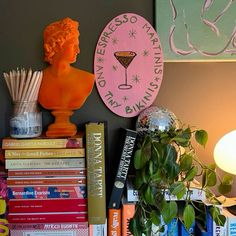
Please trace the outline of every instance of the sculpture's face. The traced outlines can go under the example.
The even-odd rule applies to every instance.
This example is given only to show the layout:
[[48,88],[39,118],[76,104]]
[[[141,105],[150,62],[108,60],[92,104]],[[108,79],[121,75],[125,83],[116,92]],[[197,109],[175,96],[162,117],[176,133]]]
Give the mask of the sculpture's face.
[[80,51],[79,46],[79,42],[78,37],[75,37],[70,39],[64,43],[61,52],[61,56],[63,59],[64,60],[70,62],[68,63],[72,63],[76,61],[77,55]]

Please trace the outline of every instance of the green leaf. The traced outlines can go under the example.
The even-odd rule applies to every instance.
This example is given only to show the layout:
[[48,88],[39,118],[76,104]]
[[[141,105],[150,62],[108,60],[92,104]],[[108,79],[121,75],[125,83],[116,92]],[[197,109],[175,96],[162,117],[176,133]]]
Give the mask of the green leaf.
[[192,165],[193,159],[193,157],[192,156],[188,154],[185,154],[181,156],[180,161],[180,170],[182,171],[186,171],[190,169]]
[[148,157],[144,154],[146,153],[143,153],[142,149],[137,149],[139,150],[136,150],[134,157],[134,166],[136,170],[142,169],[144,167],[148,160]]
[[186,187],[183,182],[176,182],[172,184],[170,188],[170,190],[171,194],[177,196],[178,199],[184,198],[182,197],[185,195],[186,191]]
[[204,130],[197,130],[195,133],[195,138],[198,143],[204,147],[205,147],[206,144],[208,140],[208,133]]
[[218,190],[221,194],[225,195],[224,194],[228,193],[232,190],[233,180],[233,176],[231,175],[227,175],[229,174],[223,176],[221,184],[218,186]]
[[184,226],[185,224],[186,229],[189,230],[193,224],[195,219],[195,213],[194,209],[192,205],[187,204],[184,209],[183,216]]
[[151,220],[153,224],[157,225],[157,226],[161,224],[160,213],[156,210],[152,210],[150,214]]
[[146,190],[144,194],[145,201],[147,204],[154,205],[155,203],[154,196],[152,190],[150,186],[147,186]]
[[219,208],[215,206],[214,206],[210,208],[210,213],[212,217],[216,224],[216,225],[223,226],[224,226],[224,225],[226,221],[226,217],[223,215],[221,215]]
[[136,217],[134,218],[133,218],[130,220],[129,227],[130,232],[135,236],[142,236],[142,230],[140,228],[140,224],[137,219]]
[[173,146],[169,144],[168,144],[166,145],[165,146],[164,153],[165,163],[169,162],[168,161],[172,163],[175,163],[177,159],[177,152],[174,146]]
[[163,218],[163,221],[167,224],[168,224],[177,216],[178,208],[177,203],[175,201],[171,201],[169,202],[165,202],[163,208],[161,210],[161,214]]
[[217,177],[215,171],[210,169],[207,169],[205,173],[205,179],[206,177],[205,181],[205,185],[203,186],[208,187],[212,187],[216,185],[217,181]]
[[192,181],[197,174],[198,170],[197,166],[195,166],[191,168],[187,173],[185,177],[184,181]]

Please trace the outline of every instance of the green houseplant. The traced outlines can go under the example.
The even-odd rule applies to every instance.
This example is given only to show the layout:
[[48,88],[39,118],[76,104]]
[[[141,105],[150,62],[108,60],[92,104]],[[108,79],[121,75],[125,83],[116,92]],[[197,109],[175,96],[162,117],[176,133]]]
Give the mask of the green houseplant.
[[[129,227],[134,236],[145,235],[152,235],[153,225],[159,226],[157,228],[160,232],[164,230],[163,224],[168,224],[175,218],[182,221],[188,231],[196,217],[204,225],[204,218],[206,213],[206,209],[204,203],[192,201],[190,195],[190,188],[192,183],[196,178],[200,178],[202,192],[205,191],[207,198],[212,204],[210,211],[214,221],[219,225],[224,225],[226,219],[221,213],[217,205],[219,202],[210,188],[217,185],[220,193],[225,194],[231,190],[232,181],[232,177],[228,175],[220,178],[217,174],[215,165],[205,165],[199,159],[193,146],[193,141],[205,147],[208,137],[206,130],[193,130],[192,128],[183,126],[182,128],[171,127],[168,131],[158,131],[144,135],[137,145],[134,157],[135,179],[135,185],[139,194],[139,200],[136,204],[136,209],[134,217],[131,220]],[[178,212],[179,214],[178,203],[179,198],[184,200],[184,206],[182,218],[178,219]],[[169,192],[178,199],[176,202],[165,198],[165,191]],[[195,213],[197,209],[198,214]]]

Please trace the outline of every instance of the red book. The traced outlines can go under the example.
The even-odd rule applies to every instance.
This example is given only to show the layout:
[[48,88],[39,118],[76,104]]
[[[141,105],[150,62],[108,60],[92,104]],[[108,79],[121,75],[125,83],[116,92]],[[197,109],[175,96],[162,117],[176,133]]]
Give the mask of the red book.
[[9,200],[8,204],[9,206],[9,212],[12,213],[33,213],[38,212],[36,213],[45,212],[68,212],[79,211],[77,212],[83,211],[87,211],[87,199],[79,199],[75,198],[77,199],[42,199],[44,200],[38,199],[27,199],[23,200],[19,199],[15,199]]
[[50,223],[59,222],[63,223],[68,222],[87,222],[87,212],[65,212],[51,213],[45,212],[47,213],[9,213],[7,218],[8,218],[9,223]]
[[121,236],[121,209],[115,209],[111,208],[107,210],[109,211],[108,214],[108,236]]
[[43,178],[7,178],[7,185],[10,186],[16,186],[39,185],[71,185],[82,184],[86,184],[86,178],[84,177],[67,177],[69,178],[61,177],[47,177]]
[[60,186],[28,186],[22,187],[18,186],[10,187],[8,185],[8,199],[21,199],[23,200],[30,199],[73,199],[77,198],[82,199],[86,199],[87,197],[86,185],[68,186],[62,186],[58,185]]
[[84,168],[71,168],[67,169],[32,169],[34,170],[28,169],[12,170],[8,170],[8,177],[48,177],[52,176],[56,177],[63,176],[86,176],[86,169]]

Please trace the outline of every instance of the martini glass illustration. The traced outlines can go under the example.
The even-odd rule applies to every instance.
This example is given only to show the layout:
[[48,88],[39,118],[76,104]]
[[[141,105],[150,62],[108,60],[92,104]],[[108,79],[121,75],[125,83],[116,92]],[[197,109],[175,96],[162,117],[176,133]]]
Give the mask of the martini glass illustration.
[[137,54],[135,52],[131,51],[118,51],[114,53],[115,58],[119,61],[119,62],[125,69],[125,82],[124,84],[120,84],[118,87],[119,89],[123,89],[123,90],[132,88],[132,85],[128,84],[127,79],[127,69],[134,58]]

